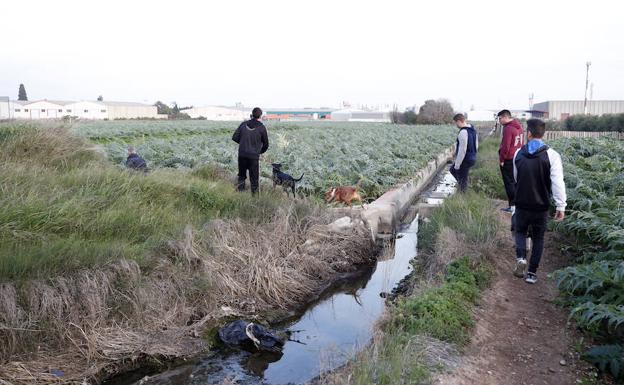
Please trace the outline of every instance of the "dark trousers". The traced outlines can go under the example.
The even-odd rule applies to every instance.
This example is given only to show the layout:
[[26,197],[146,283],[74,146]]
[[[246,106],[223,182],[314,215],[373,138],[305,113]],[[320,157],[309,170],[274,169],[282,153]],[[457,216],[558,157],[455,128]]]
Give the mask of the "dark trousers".
[[450,171],[451,175],[457,180],[458,184],[459,191],[463,193],[467,189],[469,177],[469,172],[470,168],[474,165],[474,162],[469,162],[465,161],[461,164],[459,169],[455,169],[453,164],[451,164]]
[[526,259],[527,255],[526,245],[527,231],[531,229],[530,235],[532,240],[532,248],[528,271],[534,273],[537,271],[542,256],[544,245],[544,235],[546,230],[548,215],[548,211],[529,211],[516,208],[515,213],[512,218],[513,224],[516,249],[516,257]]
[[238,160],[238,186],[237,184],[238,191],[245,191],[245,182],[247,175],[247,171],[249,171],[249,175],[252,195],[258,191],[259,181],[259,159],[252,159],[244,157],[239,157]]
[[509,206],[515,206],[515,192],[516,184],[514,179],[513,170],[513,160],[505,160],[503,166],[500,167],[502,177],[506,193],[508,200]]

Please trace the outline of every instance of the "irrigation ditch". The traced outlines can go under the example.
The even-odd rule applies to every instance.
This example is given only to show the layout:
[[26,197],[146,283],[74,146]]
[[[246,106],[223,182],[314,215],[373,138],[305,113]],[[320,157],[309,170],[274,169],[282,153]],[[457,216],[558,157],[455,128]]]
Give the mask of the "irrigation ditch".
[[386,299],[412,271],[411,261],[417,256],[419,214],[427,215],[432,208],[442,203],[444,199],[454,193],[454,178],[445,170],[452,153],[451,148],[431,161],[410,180],[390,190],[365,207],[349,209],[334,209],[345,215],[328,226],[336,232],[348,231],[359,222],[356,218],[361,217],[369,230],[372,238],[381,247],[375,263],[352,273],[346,274],[335,280],[316,297],[298,311],[284,318],[273,320],[269,326],[278,333],[289,336],[281,353],[251,352],[221,346],[184,362],[171,364],[169,369],[158,373],[148,369],[127,373],[107,381],[107,385],[178,385],[234,383],[239,384],[304,384],[316,378],[320,373],[334,370],[344,365],[369,343],[377,323],[384,313]]

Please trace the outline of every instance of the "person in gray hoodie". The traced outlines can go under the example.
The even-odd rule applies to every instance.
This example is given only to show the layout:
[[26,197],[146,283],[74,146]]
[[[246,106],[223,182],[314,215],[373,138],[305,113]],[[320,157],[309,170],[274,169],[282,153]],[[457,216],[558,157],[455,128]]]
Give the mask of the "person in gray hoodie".
[[260,120],[263,113],[259,107],[256,107],[252,110],[251,119],[240,124],[240,125],[233,135],[232,140],[239,144],[238,157],[238,191],[244,191],[248,171],[249,175],[252,195],[257,193],[259,185],[259,163],[260,155],[266,152],[269,147],[269,143],[267,129]]
[[469,172],[470,168],[474,166],[476,162],[478,147],[478,136],[476,131],[472,125],[466,122],[466,117],[462,114],[456,114],[453,119],[459,130],[456,142],[456,150],[453,164],[451,165],[450,172],[457,181],[460,192],[465,192],[467,188]]

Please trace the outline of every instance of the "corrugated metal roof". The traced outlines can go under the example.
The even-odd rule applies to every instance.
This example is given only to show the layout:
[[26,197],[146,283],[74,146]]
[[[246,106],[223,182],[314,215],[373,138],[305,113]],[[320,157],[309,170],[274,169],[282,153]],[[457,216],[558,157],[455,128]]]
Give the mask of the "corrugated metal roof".
[[14,101],[16,102],[23,105],[27,105],[39,102],[46,102],[59,105],[63,105],[63,106],[75,102],[71,101],[53,100],[41,99],[43,100],[23,101]]

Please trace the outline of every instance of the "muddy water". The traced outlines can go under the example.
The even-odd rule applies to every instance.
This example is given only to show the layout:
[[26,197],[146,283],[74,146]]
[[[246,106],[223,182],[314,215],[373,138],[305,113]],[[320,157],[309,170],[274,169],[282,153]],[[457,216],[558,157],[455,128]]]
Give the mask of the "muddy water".
[[[325,371],[334,369],[344,364],[369,343],[376,323],[383,313],[385,304],[384,294],[392,291],[401,280],[411,272],[411,260],[417,256],[418,216],[413,222],[402,226],[398,231],[392,258],[378,261],[374,267],[335,285],[327,291],[298,318],[272,328],[291,332],[290,340],[285,344],[282,354],[266,353],[252,353],[241,351],[220,351],[197,359],[192,363],[151,377],[146,381],[138,381],[128,378],[115,384],[187,385],[238,384],[303,384]],[[436,204],[454,192],[454,178],[445,172],[426,196],[436,200],[429,203]]]

